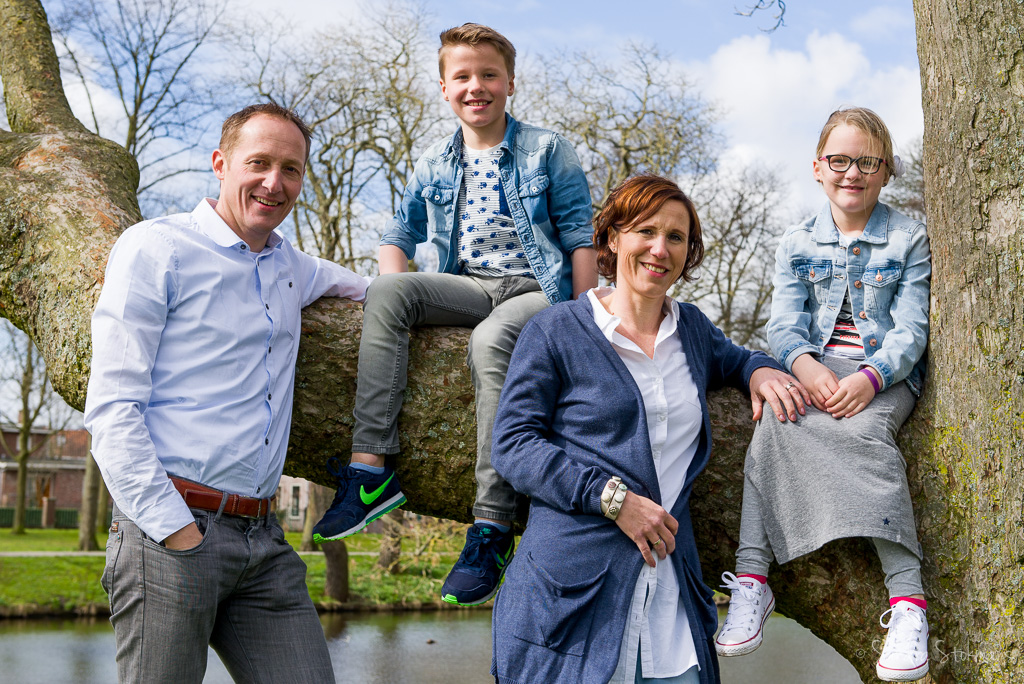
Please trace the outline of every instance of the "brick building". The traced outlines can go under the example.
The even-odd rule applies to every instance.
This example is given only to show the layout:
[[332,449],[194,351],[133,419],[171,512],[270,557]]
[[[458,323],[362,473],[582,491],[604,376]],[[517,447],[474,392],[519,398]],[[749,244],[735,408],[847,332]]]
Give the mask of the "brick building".
[[[78,429],[55,431],[47,429],[33,429],[30,439],[31,455],[28,460],[26,503],[28,508],[41,508],[44,498],[51,497],[56,508],[80,508],[81,499],[86,457],[89,447],[89,437],[86,430]],[[0,508],[13,507],[16,495],[18,466],[15,458],[18,446],[18,426],[6,424],[0,426],[5,449],[0,449]]]

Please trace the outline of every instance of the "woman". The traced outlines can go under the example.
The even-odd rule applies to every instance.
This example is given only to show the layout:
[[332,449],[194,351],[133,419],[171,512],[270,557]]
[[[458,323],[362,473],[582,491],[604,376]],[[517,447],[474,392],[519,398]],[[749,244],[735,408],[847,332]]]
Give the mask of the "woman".
[[719,682],[712,640],[718,619],[710,591],[703,583],[687,506],[694,479],[706,465],[712,448],[706,391],[725,385],[752,389],[753,418],[757,421],[767,400],[779,420],[794,420],[810,397],[770,357],[733,345],[695,306],[673,302],[665,293],[681,277],[688,279],[704,257],[700,226],[693,204],[673,181],[654,176],[637,176],[614,189],[594,224],[599,271],[617,287],[592,290],[576,301],[559,304],[535,316],[524,329],[514,352],[499,406],[493,445],[494,466],[517,490],[531,496],[530,518],[516,559],[510,566],[493,612],[494,672],[499,682]]

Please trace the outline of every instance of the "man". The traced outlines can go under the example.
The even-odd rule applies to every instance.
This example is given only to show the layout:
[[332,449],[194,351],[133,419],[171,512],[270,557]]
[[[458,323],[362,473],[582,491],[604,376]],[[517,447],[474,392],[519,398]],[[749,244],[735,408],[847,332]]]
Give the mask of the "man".
[[93,361],[86,405],[86,425],[93,436],[93,453],[116,504],[102,581],[110,598],[120,682],[202,682],[209,645],[215,649],[236,682],[333,682],[334,678],[321,626],[305,585],[305,566],[286,541],[273,513],[273,498],[282,470],[289,435],[301,308],[322,296],[365,297],[365,280],[339,265],[298,252],[274,230],[290,212],[301,188],[311,138],[307,126],[291,112],[272,103],[248,107],[225,120],[219,149],[211,157],[220,186],[219,200],[203,199],[193,212],[145,221],[129,228],[117,241],[108,261],[105,283],[92,320]]

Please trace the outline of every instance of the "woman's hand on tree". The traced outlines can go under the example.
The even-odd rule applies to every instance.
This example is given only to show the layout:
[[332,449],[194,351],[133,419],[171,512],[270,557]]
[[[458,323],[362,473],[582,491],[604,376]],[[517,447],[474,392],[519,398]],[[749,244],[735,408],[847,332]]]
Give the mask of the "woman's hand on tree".
[[675,535],[678,530],[678,522],[662,507],[650,499],[628,491],[615,522],[620,529],[636,543],[646,563],[652,567],[656,567],[655,552],[661,560],[674,551],[675,545]]

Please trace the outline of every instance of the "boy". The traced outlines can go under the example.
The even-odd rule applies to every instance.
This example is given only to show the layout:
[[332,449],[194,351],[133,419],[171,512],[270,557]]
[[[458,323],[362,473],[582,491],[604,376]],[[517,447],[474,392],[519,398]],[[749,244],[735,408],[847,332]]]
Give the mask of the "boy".
[[[474,327],[467,354],[476,392],[477,445],[475,523],[468,531],[465,548],[442,588],[443,601],[460,605],[479,605],[495,595],[513,551],[514,490],[496,474],[490,462],[491,432],[499,396],[515,340],[528,319],[551,303],[567,300],[596,285],[596,253],[592,246],[591,195],[578,159],[567,140],[549,131],[519,123],[503,110],[514,89],[514,47],[505,37],[485,26],[469,23],[442,32],[439,53],[440,86],[461,124],[454,135],[431,146],[418,161],[397,215],[390,221],[381,240],[378,277],[368,289],[360,348],[351,464],[338,474],[339,489],[329,510],[313,530],[317,542],[346,537],[405,501],[393,470],[385,464],[385,455],[398,453],[397,419],[406,383],[409,326],[428,324]],[[406,273],[416,245],[429,237],[438,249],[440,273]]]

